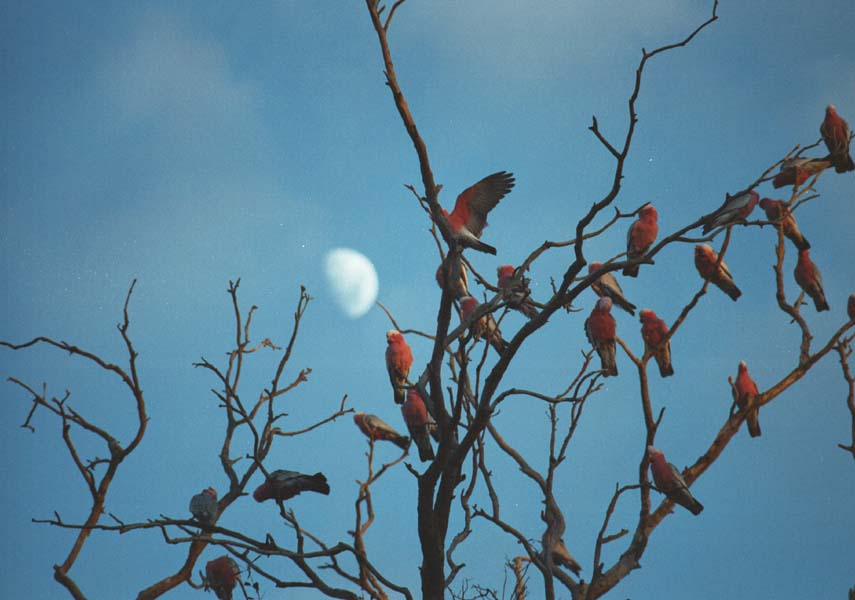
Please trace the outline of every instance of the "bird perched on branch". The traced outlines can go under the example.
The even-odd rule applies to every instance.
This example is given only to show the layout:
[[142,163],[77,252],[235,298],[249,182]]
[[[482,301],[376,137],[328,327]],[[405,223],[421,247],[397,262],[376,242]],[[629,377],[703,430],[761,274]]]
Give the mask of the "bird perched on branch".
[[767,198],[763,198],[760,202],[760,206],[765,212],[768,220],[776,223],[780,222],[785,236],[800,250],[806,250],[810,248],[810,244],[800,231],[794,216],[789,209],[783,200],[774,200]]
[[503,265],[497,268],[498,280],[498,288],[502,291],[506,298],[509,307],[520,312],[528,318],[531,319],[537,316],[538,310],[530,296],[531,292],[528,286],[529,280],[521,275],[516,280],[514,277],[516,270],[512,265]]
[[722,259],[717,268],[718,255],[708,244],[700,244],[695,246],[695,266],[702,278],[706,279],[718,287],[735,301],[741,296],[741,292],[736,285],[726,264]]
[[616,322],[610,311],[613,303],[609,297],[600,297],[597,302],[589,317],[585,322],[585,331],[589,341],[597,352],[601,361],[601,368],[604,377],[615,376],[619,374],[616,365]]
[[206,563],[206,579],[205,583],[208,588],[212,589],[219,600],[231,600],[233,591],[236,586],[240,572],[240,569],[235,561],[230,557],[225,555],[210,561]]
[[442,212],[450,227],[453,236],[462,246],[472,248],[479,251],[495,255],[497,249],[480,240],[483,230],[487,225],[487,215],[514,186],[515,181],[512,173],[501,171],[488,176],[463,191],[457,198],[454,209],[450,214],[443,208]]
[[376,415],[361,412],[354,415],[354,421],[363,434],[375,441],[379,440],[390,441],[402,449],[406,449],[409,445],[410,441],[409,437],[401,435],[395,430]]
[[425,462],[433,459],[435,455],[430,440],[430,433],[431,419],[424,401],[418,391],[414,388],[410,388],[407,392],[406,400],[401,408],[403,417],[409,432],[419,451],[420,461]]
[[[491,313],[487,313],[474,322],[470,324],[470,332],[476,340],[485,338],[500,356],[507,350],[508,342],[504,340],[497,324]],[[461,307],[461,321],[466,322],[479,306],[478,302],[473,296],[468,296],[461,299],[460,303]]]
[[458,299],[469,295],[467,270],[463,262],[458,259],[459,273],[458,277],[453,278],[455,263],[448,257],[440,265],[437,269],[436,274],[436,279],[437,283],[441,289],[445,289],[447,282],[451,284],[450,291],[454,299]]
[[408,375],[413,363],[413,357],[411,349],[400,332],[396,330],[390,330],[386,333],[387,343],[385,357],[387,370],[393,390],[394,402],[401,405],[404,401],[405,392],[408,381]]
[[[658,235],[658,213],[652,204],[646,204],[639,211],[638,219],[631,225],[627,235],[627,257],[629,260],[638,258],[644,255],[656,239]],[[637,278],[639,265],[633,265],[623,268],[623,275]]]
[[829,306],[826,300],[824,293],[822,279],[819,269],[810,258],[808,249],[799,250],[798,260],[794,272],[795,280],[805,293],[812,298],[817,312],[829,310]]
[[756,384],[749,374],[744,360],[739,363],[737,379],[733,387],[734,400],[741,411],[747,411],[745,420],[751,437],[757,437],[761,436],[761,430],[759,422],[759,408],[754,405],[759,394],[759,390]]
[[[591,289],[596,293],[598,297],[604,296],[612,299],[613,303],[625,311],[634,316],[636,307],[625,298],[623,291],[612,272],[605,272],[592,282]],[[592,262],[589,266],[588,273],[593,273],[602,267],[602,263],[596,262]]]
[[855,170],[855,164],[850,154],[850,129],[848,123],[838,115],[835,106],[830,104],[826,109],[825,117],[819,131],[830,153],[827,159],[834,165],[836,172],[841,173]]
[[640,313],[640,321],[642,324],[641,332],[645,345],[645,353],[649,352],[652,354],[658,365],[661,377],[673,376],[674,372],[671,361],[670,339],[667,339],[668,333],[668,328],[665,322],[658,317],[653,310],[647,309],[643,309]]
[[217,493],[214,488],[208,487],[200,493],[193,496],[190,501],[189,510],[195,519],[203,523],[211,523],[217,515],[218,508],[217,501]]
[[329,496],[330,489],[325,476],[320,472],[313,475],[308,475],[293,471],[285,470],[276,470],[271,473],[269,478],[253,492],[253,497],[258,503],[269,499],[282,500],[287,500],[305,491],[310,491]]
[[706,220],[703,229],[703,233],[706,234],[718,227],[731,225],[745,221],[759,201],[759,194],[752,190],[745,190],[734,195],[726,194],[726,198],[723,204],[713,213]]
[[782,164],[779,172],[773,179],[773,188],[778,188],[791,185],[795,187],[799,187],[810,177],[818,173],[831,166],[831,162],[827,160],[801,157],[796,157],[785,160]]
[[652,446],[648,446],[648,455],[655,485],[659,491],[665,494],[668,498],[686,508],[694,515],[700,514],[704,508],[702,504],[693,497],[682,475],[673,464],[667,462],[663,452]]

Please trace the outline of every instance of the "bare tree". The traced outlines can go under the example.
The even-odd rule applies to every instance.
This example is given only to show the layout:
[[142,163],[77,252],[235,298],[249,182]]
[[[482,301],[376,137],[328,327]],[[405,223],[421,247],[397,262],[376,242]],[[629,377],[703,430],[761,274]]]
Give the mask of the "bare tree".
[[[48,397],[47,390],[12,378],[32,402],[23,427],[29,427],[36,409],[48,410],[62,421],[62,439],[92,497],[91,513],[82,523],[69,523],[57,513],[37,522],[74,530],[77,536],[63,563],[54,567],[54,577],[75,598],[87,597],[69,574],[91,533],[158,529],[165,543],[186,547],[186,558],[173,573],[159,575],[137,598],[156,598],[184,583],[197,588],[215,585],[209,574],[194,577],[198,559],[208,546],[218,547],[241,567],[240,585],[246,597],[259,597],[262,586],[316,590],[332,598],[393,597],[525,598],[530,592],[552,599],[565,590],[576,600],[591,600],[604,596],[639,566],[653,532],[675,508],[672,493],[660,501],[649,475],[650,453],[666,411],[653,409],[648,376],[649,361],[676,336],[725,267],[724,259],[738,223],[740,232],[766,227],[778,231],[773,253],[777,306],[800,330],[797,365],[781,365],[777,382],[747,399],[740,396],[739,381],[733,382],[735,401],[713,441],[699,449],[700,457],[679,474],[688,489],[721,457],[746,418],[774,401],[830,353],[837,352],[848,389],[846,404],[852,419],[852,440],[838,445],[855,458],[855,406],[851,363],[854,321],[851,314],[828,339],[816,344],[804,314],[804,292],[794,299],[785,295],[783,265],[790,235],[788,218],[819,196],[817,184],[829,162],[795,185],[782,213],[774,219],[727,218],[718,210],[660,236],[644,250],[618,253],[588,273],[585,242],[635,219],[646,205],[627,213],[615,208],[638,120],[637,105],[647,64],[691,43],[717,20],[717,0],[708,19],[679,41],[642,53],[628,100],[626,135],[618,142],[606,137],[594,116],[589,129],[615,163],[610,188],[577,220],[573,239],[547,241],[532,248],[507,285],[497,287],[464,257],[464,248],[473,244],[457,235],[442,210],[427,148],[397,78],[388,35],[404,0],[383,7],[375,0],[366,0],[366,10],[376,33],[392,100],[418,158],[422,184],[407,186],[425,214],[437,247],[441,293],[434,330],[427,332],[400,326],[391,311],[386,311],[394,328],[433,340],[430,359],[421,373],[409,373],[410,388],[423,397],[433,422],[430,428],[436,444],[435,458],[414,467],[407,450],[388,464],[376,465],[373,439],[369,440],[366,473],[354,488],[354,526],[338,540],[326,540],[303,526],[297,512],[276,497],[282,528],[260,539],[218,525],[219,516],[248,493],[249,481],[260,472],[267,481],[275,477],[268,459],[272,447],[283,438],[297,438],[353,412],[344,396],[336,409],[318,422],[288,430],[288,417],[279,407],[284,397],[309,379],[311,368],[286,376],[301,324],[312,298],[301,288],[290,338],[280,346],[268,337],[255,344],[250,333],[255,306],[244,312],[238,298],[239,280],[228,284],[235,330],[233,348],[222,365],[203,358],[194,365],[208,372],[217,384],[214,392],[226,417],[219,459],[230,486],[217,503],[215,516],[207,522],[161,515],[143,522],[127,523],[112,513],[103,519],[106,498],[117,469],[144,439],[148,415],[136,366],[129,306],[135,284],[130,285],[118,329],[128,351],[125,367],[67,342],[40,336],[24,343],[0,342],[16,352],[43,344],[83,358],[119,378],[128,389],[139,427],[126,444],[109,432],[110,423],[97,423],[72,408],[70,391],[60,398]],[[557,393],[503,387],[505,374],[525,342],[555,316],[588,308],[579,295],[595,285],[602,294],[603,278],[638,265],[651,265],[666,246],[718,242],[711,269],[699,283],[658,344],[635,351],[619,337],[614,340],[634,368],[636,378],[646,434],[643,444],[631,450],[638,460],[637,478],[616,487],[606,507],[593,552],[593,565],[584,579],[565,542],[566,521],[554,484],[591,398],[601,392],[608,370],[598,369],[593,350],[583,349],[565,389]],[[402,466],[411,472],[417,495],[421,590],[413,592],[371,561],[368,533],[375,521],[371,487],[390,470]],[[508,578],[499,590],[465,581],[465,565],[454,556],[480,523],[500,529],[522,549],[507,565]],[[502,498],[494,484],[487,449],[504,453],[520,469],[543,506],[541,531],[522,531],[502,516]],[[509,442],[494,417],[505,402],[522,396],[544,406],[550,430],[545,470],[536,467],[545,457],[526,456]],[[524,274],[550,250],[572,248],[573,255],[546,298],[532,298]],[[278,362],[266,389],[244,391],[241,377],[245,363],[261,352],[277,352]],[[745,183],[746,195],[818,146],[818,142],[795,148],[767,166],[759,165],[757,179]],[[490,343],[508,312],[525,304],[528,318],[493,354]],[[461,289],[455,283],[467,272],[469,294],[478,287],[486,298],[454,325]],[[87,432],[105,443],[107,458],[82,458],[72,436]],[[610,520],[620,502],[637,506],[639,520],[631,527],[613,531]],[[616,560],[607,564],[602,553],[606,544],[623,544]],[[476,489],[486,493],[489,505],[477,506],[472,499]],[[283,576],[285,562],[294,566],[299,576]],[[347,511],[346,495],[337,491],[337,506]],[[596,218],[609,216],[597,230],[591,228]],[[458,531],[449,531],[454,518],[463,524]]]

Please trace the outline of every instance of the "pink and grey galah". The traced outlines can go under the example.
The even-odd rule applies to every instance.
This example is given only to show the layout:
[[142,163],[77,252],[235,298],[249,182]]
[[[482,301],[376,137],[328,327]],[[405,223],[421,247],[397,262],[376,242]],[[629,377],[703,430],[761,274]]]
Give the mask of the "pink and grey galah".
[[[581,565],[573,558],[561,537],[558,537],[552,546],[552,557],[553,563],[566,568],[578,576],[581,571]],[[545,533],[542,539],[542,547],[546,537]]]
[[831,166],[831,162],[827,160],[802,157],[795,157],[783,161],[780,171],[773,179],[773,186],[775,189],[787,186],[793,186],[797,188],[803,184],[807,179],[816,174]]
[[487,225],[487,215],[514,186],[515,181],[512,173],[501,171],[488,176],[463,191],[457,198],[454,209],[450,214],[443,208],[442,211],[448,223],[454,237],[463,247],[470,247],[479,251],[495,255],[497,249],[480,240],[483,230]]
[[538,310],[531,297],[531,293],[528,286],[529,280],[520,274],[515,278],[516,269],[511,265],[503,265],[497,268],[498,282],[498,287],[504,295],[507,301],[509,307],[520,312],[528,318],[531,319],[538,315]]
[[287,500],[305,491],[310,491],[329,496],[330,489],[325,476],[320,472],[313,475],[308,475],[293,471],[285,470],[274,470],[270,475],[268,479],[254,491],[253,496],[258,503],[269,499],[280,500]]
[[645,353],[650,353],[656,361],[662,378],[672,376],[674,372],[671,361],[670,339],[667,338],[669,330],[666,323],[656,315],[654,311],[649,309],[642,309],[640,313],[640,321],[642,324],[641,332],[645,345]]
[[[591,289],[600,297],[604,296],[611,298],[614,304],[634,317],[636,306],[627,300],[624,295],[623,291],[612,272],[605,272],[591,283]],[[602,263],[596,262],[591,262],[588,271],[590,274],[602,268]]]
[[706,244],[700,244],[695,246],[695,255],[694,260],[696,268],[703,279],[707,279],[728,295],[731,299],[735,301],[741,296],[741,292],[736,285],[726,264],[723,260],[716,266],[718,259],[718,254],[714,251],[712,247]]
[[588,340],[593,346],[600,358],[602,371],[604,377],[619,375],[616,364],[616,321],[610,313],[613,302],[609,297],[600,297],[590,315],[585,322],[585,330]]
[[[453,298],[456,299],[469,295],[467,270],[463,262],[457,259],[456,263],[451,257],[447,257],[436,270],[436,279],[437,283],[441,289],[445,289],[447,284],[451,283],[450,292]],[[458,276],[454,278],[455,268],[458,268]]]
[[206,563],[206,578],[205,585],[213,591],[219,600],[232,600],[233,595],[233,591],[237,584],[240,572],[240,568],[232,558],[225,555],[210,561]]
[[208,487],[200,493],[193,496],[190,501],[189,506],[189,510],[195,519],[203,523],[211,523],[216,517],[218,512],[217,493],[214,488]]
[[831,161],[837,173],[842,173],[855,170],[855,165],[850,153],[850,129],[848,124],[837,112],[835,106],[830,104],[826,109],[825,117],[819,130],[830,153],[827,159]]
[[433,459],[435,455],[430,440],[431,419],[424,401],[415,387],[408,389],[406,400],[401,408],[403,417],[409,432],[419,451],[420,460],[425,462]]
[[376,415],[361,412],[354,415],[354,422],[362,432],[365,435],[371,440],[376,441],[380,440],[389,441],[393,443],[402,449],[406,449],[410,443],[410,438],[402,435]]
[[[628,231],[627,238],[627,259],[636,259],[644,255],[654,242],[658,235],[658,213],[652,204],[646,204],[639,211],[638,219],[633,223]],[[637,278],[639,265],[633,265],[623,268],[623,275]]]
[[821,274],[818,268],[810,258],[808,249],[799,251],[797,264],[794,271],[795,280],[805,293],[812,298],[817,312],[829,310],[829,306],[826,300],[824,293]]
[[744,222],[753,210],[759,200],[759,194],[752,190],[745,190],[734,195],[726,194],[726,198],[723,204],[713,213],[706,218],[702,233],[706,234],[716,228]]
[[391,330],[386,333],[387,345],[385,356],[387,370],[393,390],[394,402],[401,405],[404,401],[405,393],[408,382],[408,376],[413,363],[413,357],[411,349],[400,332],[396,330]]
[[764,198],[760,201],[760,205],[766,214],[768,220],[776,223],[780,222],[784,235],[800,250],[805,250],[810,248],[810,244],[800,231],[794,216],[789,209],[786,202],[782,200],[773,200],[768,198]]
[[[507,350],[508,342],[504,340],[497,324],[491,313],[487,313],[474,322],[470,324],[470,332],[475,340],[483,339],[487,340],[497,353],[501,355]],[[468,296],[461,299],[460,303],[461,307],[461,322],[466,322],[479,306],[478,302],[473,296]]]
[[682,475],[673,464],[666,461],[664,453],[660,450],[652,446],[648,446],[647,451],[656,488],[671,500],[687,509],[694,515],[700,514],[704,508],[702,504],[693,497]]
[[757,437],[761,436],[761,430],[759,422],[759,407],[756,406],[756,401],[759,395],[759,391],[756,384],[749,374],[745,361],[743,360],[739,364],[737,377],[733,389],[734,399],[741,412],[746,412],[745,420],[751,437]]

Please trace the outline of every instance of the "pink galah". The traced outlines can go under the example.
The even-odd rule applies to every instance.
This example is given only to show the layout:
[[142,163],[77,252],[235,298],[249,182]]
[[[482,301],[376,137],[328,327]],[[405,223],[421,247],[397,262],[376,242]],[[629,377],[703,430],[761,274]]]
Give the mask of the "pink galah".
[[795,280],[807,295],[811,297],[815,305],[817,312],[829,310],[829,306],[825,298],[821,274],[818,268],[810,258],[808,250],[799,250],[798,261],[794,271]]
[[[612,272],[605,272],[596,279],[591,285],[591,289],[596,293],[598,297],[604,296],[612,299],[613,303],[625,311],[634,316],[636,307],[625,298],[623,291]],[[603,267],[601,262],[592,262],[589,266],[588,273],[593,273]]]
[[695,245],[695,266],[702,278],[707,279],[728,295],[735,302],[741,295],[741,290],[737,287],[729,270],[726,264],[723,260],[716,266],[718,259],[718,254],[714,251],[712,247],[706,244]]
[[794,216],[790,211],[786,203],[782,200],[773,200],[768,198],[764,198],[760,201],[760,205],[766,214],[768,220],[776,223],[780,222],[784,235],[800,250],[805,250],[810,248],[810,244],[800,231]]
[[706,220],[703,229],[703,233],[706,234],[716,228],[744,222],[753,210],[759,200],[759,194],[752,190],[746,190],[732,196],[727,193],[724,203],[713,213]]
[[744,412],[747,411],[745,420],[751,437],[757,437],[761,436],[761,430],[759,422],[759,407],[755,406],[759,391],[756,384],[749,374],[745,361],[740,361],[738,369],[738,374],[733,389],[734,399],[740,410]]
[[647,309],[643,309],[640,313],[640,321],[642,324],[641,334],[645,344],[645,353],[650,352],[656,361],[662,378],[672,376],[674,372],[671,361],[670,339],[667,338],[669,330],[666,323],[657,316],[653,310]]
[[[487,313],[470,325],[470,332],[476,340],[485,338],[500,356],[507,350],[508,343],[504,340],[496,322],[491,313]],[[478,301],[470,295],[461,299],[460,303],[461,307],[461,322],[466,322],[479,306]]]
[[425,462],[433,459],[435,455],[430,440],[431,419],[424,401],[418,391],[414,388],[410,388],[407,392],[407,397],[401,409],[403,417],[409,432],[419,451],[420,461]]
[[413,363],[413,357],[411,349],[400,332],[396,330],[391,330],[386,333],[387,345],[385,356],[387,370],[393,390],[393,398],[395,403],[399,404],[403,403],[408,380],[408,375]]
[[855,170],[855,164],[850,154],[850,129],[848,123],[838,115],[835,106],[830,104],[826,109],[826,114],[819,130],[830,153],[827,159],[833,163],[836,172],[841,173]]
[[497,268],[498,282],[498,287],[502,292],[506,299],[509,307],[520,312],[528,318],[531,319],[537,316],[539,312],[532,299],[530,290],[528,286],[529,280],[520,274],[516,279],[514,276],[517,270],[511,265],[503,265]]
[[232,600],[233,595],[233,591],[237,584],[240,572],[240,569],[235,561],[230,557],[225,555],[206,563],[206,579],[205,583],[215,594],[219,600]]
[[210,487],[192,497],[189,504],[189,510],[195,519],[203,523],[210,523],[216,518],[218,510],[217,497],[217,493],[214,488]]
[[472,248],[484,252],[495,255],[497,249],[480,240],[483,230],[487,225],[487,215],[514,186],[515,181],[512,173],[501,171],[488,176],[462,192],[457,198],[454,209],[450,214],[443,208],[442,211],[456,240],[463,246]]
[[402,449],[408,448],[410,442],[410,438],[402,435],[376,415],[361,412],[354,415],[354,421],[362,433],[372,440],[376,441],[380,440],[389,441],[393,443]]
[[269,478],[253,492],[253,497],[258,503],[269,499],[282,500],[287,500],[305,491],[310,491],[329,496],[330,489],[325,476],[320,472],[313,475],[308,475],[293,471],[285,470],[276,470],[271,473]]
[[[656,239],[658,235],[658,213],[652,204],[646,204],[639,211],[638,219],[631,226],[627,234],[627,259],[631,260],[636,259],[644,255]],[[639,264],[624,267],[623,274],[630,277],[637,277],[639,268]]]
[[700,514],[704,508],[702,504],[693,497],[682,475],[673,464],[666,461],[664,453],[652,446],[648,446],[647,450],[655,485],[658,490],[663,493],[671,500],[687,509],[694,515]]
[[810,177],[818,173],[831,166],[831,162],[827,160],[800,157],[796,157],[783,161],[780,171],[773,179],[773,188],[778,188],[792,185],[796,188],[803,184]]
[[585,330],[588,340],[593,346],[600,358],[602,371],[604,377],[619,375],[616,364],[616,322],[610,311],[613,303],[609,297],[600,297],[585,323]]

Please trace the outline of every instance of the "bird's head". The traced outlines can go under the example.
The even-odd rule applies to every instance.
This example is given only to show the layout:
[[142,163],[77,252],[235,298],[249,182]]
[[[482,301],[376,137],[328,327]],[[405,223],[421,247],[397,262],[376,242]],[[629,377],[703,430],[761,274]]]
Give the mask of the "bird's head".
[[743,373],[747,372],[747,365],[745,361],[741,359],[738,369],[739,373]]
[[595,309],[600,312],[609,312],[613,306],[613,302],[611,298],[604,296],[599,298],[596,304]]
[[640,311],[639,318],[640,322],[645,323],[652,322],[657,319],[657,317],[654,311],[650,309],[643,309]]
[[660,450],[656,448],[651,445],[647,446],[647,453],[650,460],[655,460],[664,459],[664,453]]
[[389,330],[386,334],[387,344],[393,344],[403,340],[402,334],[397,330]]
[[474,297],[470,296],[466,296],[460,300],[463,319],[467,319],[475,310],[478,306],[478,301]]
[[598,262],[593,262],[589,264],[589,266],[588,270],[589,274],[594,272],[602,267],[602,263]]
[[639,214],[640,218],[646,220],[656,220],[658,216],[658,212],[652,204],[647,204],[640,209]]
[[218,496],[217,492],[214,488],[210,487],[209,487],[202,491],[202,493],[207,495],[211,497],[214,500],[216,500]]

